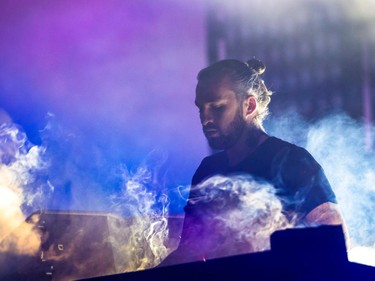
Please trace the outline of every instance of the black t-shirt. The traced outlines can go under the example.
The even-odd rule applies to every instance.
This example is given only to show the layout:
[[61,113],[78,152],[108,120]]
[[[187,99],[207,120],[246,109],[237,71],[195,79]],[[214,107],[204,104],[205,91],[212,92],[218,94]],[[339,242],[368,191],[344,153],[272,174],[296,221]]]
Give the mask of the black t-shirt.
[[[245,223],[235,220],[233,221],[234,227],[222,226],[223,218],[232,220],[226,215],[241,206],[240,212],[244,212],[245,216],[251,216],[252,211],[242,206],[238,196],[232,196],[230,189],[223,188],[215,183],[207,185],[213,189],[217,200],[201,201],[202,191],[201,186],[205,187],[206,181],[220,175],[230,179],[240,175],[245,175],[246,183],[250,181],[259,183],[260,188],[264,187],[261,183],[266,183],[281,201],[281,210],[285,215],[286,219],[292,219],[297,225],[313,209],[323,203],[328,202],[336,203],[336,199],[322,168],[308,152],[302,148],[274,137],[269,137],[249,156],[243,161],[234,167],[230,166],[225,152],[220,152],[203,159],[192,179],[192,186],[188,202],[185,208],[185,219],[179,248],[163,262],[167,264],[189,262],[205,258],[211,258],[252,252],[266,249],[266,243],[262,239],[263,234],[258,235],[257,231],[262,231],[263,226],[266,228],[273,224],[272,219],[270,223],[262,224],[263,216],[260,212],[258,217],[252,218]],[[249,241],[246,235],[253,235],[255,241]],[[203,189],[204,198],[212,196]],[[242,182],[246,189],[251,187]],[[267,202],[261,202],[262,206],[266,206]]]
[[[285,213],[297,215],[297,219],[301,219],[316,207],[323,203],[328,202],[336,203],[335,195],[326,177],[322,168],[307,150],[277,138],[273,137],[268,137],[252,154],[239,164],[233,167],[229,166],[228,160],[225,152],[220,152],[204,158],[194,175],[192,181],[192,185],[194,186],[215,175],[229,176],[239,174],[246,174],[251,176],[256,180],[268,182],[276,188],[276,194],[281,200]],[[188,215],[190,205],[189,200],[184,212]],[[195,197],[193,189],[190,194],[190,199]]]

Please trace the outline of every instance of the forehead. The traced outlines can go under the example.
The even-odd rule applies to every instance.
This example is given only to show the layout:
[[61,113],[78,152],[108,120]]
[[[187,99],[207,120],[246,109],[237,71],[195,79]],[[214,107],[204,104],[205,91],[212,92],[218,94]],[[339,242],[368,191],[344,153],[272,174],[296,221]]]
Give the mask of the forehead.
[[226,100],[232,100],[236,99],[236,94],[233,89],[229,81],[225,79],[205,79],[198,82],[196,89],[196,101],[195,99],[196,104],[200,104],[204,103],[213,102],[225,99]]

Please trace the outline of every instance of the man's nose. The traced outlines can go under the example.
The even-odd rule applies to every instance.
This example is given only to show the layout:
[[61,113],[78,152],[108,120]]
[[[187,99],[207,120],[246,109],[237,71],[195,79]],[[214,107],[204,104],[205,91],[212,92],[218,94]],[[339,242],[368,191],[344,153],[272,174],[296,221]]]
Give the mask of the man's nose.
[[213,122],[213,117],[212,113],[208,110],[206,109],[202,109],[200,112],[200,116],[201,124],[204,126],[208,124]]

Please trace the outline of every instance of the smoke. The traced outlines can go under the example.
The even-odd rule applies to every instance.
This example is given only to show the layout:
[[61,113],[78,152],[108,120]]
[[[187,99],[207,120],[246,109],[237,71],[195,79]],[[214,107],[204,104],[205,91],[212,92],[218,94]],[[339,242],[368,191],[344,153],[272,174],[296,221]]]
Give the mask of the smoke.
[[[93,241],[94,245],[84,247],[86,251],[111,248],[110,252],[114,255],[115,271],[109,271],[111,266],[104,264],[94,270],[90,270],[92,274],[113,273],[139,270],[156,266],[172,250],[177,246],[178,241],[170,242],[168,223],[169,198],[165,183],[165,174],[164,167],[168,154],[162,149],[153,150],[135,170],[129,169],[123,164],[111,168],[110,159],[104,157],[105,150],[101,150],[94,146],[87,145],[87,139],[62,127],[54,116],[50,114],[47,126],[42,132],[43,144],[37,147],[28,141],[25,133],[17,126],[11,123],[0,125],[0,157],[1,161],[0,172],[0,242],[0,251],[14,255],[31,255],[37,257],[42,253],[41,260],[62,264],[69,260],[75,263],[53,274],[62,280],[67,280],[79,277],[91,277],[88,271],[98,258],[94,256],[87,257],[84,253],[78,253],[86,242]],[[107,208],[113,215],[107,219],[107,228],[88,217],[79,220],[81,212],[74,213],[73,206],[85,206],[86,210],[101,200],[107,203]],[[48,216],[51,206],[65,207],[68,212]],[[100,193],[99,185],[116,185],[117,190],[113,187],[106,193]],[[91,203],[92,194],[101,198]],[[85,192],[86,198],[78,197],[79,192]],[[34,213],[26,223],[26,215]],[[10,270],[23,270],[13,266]],[[95,207],[100,210],[104,203]],[[44,231],[35,231],[41,227]],[[105,176],[99,178],[97,174]],[[51,218],[57,220],[52,223]],[[72,236],[71,230],[76,234]],[[63,231],[68,227],[69,231]],[[63,245],[63,251],[59,249]]]
[[[27,142],[26,135],[15,125],[5,123],[0,126],[0,243],[0,252],[4,253],[10,251],[17,254],[31,255],[36,253],[40,245],[40,235],[36,232],[31,224],[26,223],[23,209],[31,206],[40,200],[43,195],[37,184],[34,176],[39,169],[43,168],[45,164],[42,159],[43,150],[37,146],[33,146]],[[30,190],[25,194],[24,190]]]
[[[270,133],[293,142],[306,148],[322,166],[335,193],[343,216],[349,232],[352,251],[348,253],[350,260],[368,264],[375,265],[375,255],[373,255],[375,247],[375,221],[372,215],[375,211],[375,189],[374,185],[375,175],[375,161],[374,152],[366,149],[365,128],[363,124],[344,114],[336,114],[322,119],[314,123],[309,123],[297,114],[287,115],[270,120],[269,127]],[[366,253],[366,258],[357,256],[357,252]],[[374,133],[374,127],[370,130]]]
[[[372,215],[368,215],[375,212],[375,189],[374,185],[375,175],[375,160],[373,152],[366,150],[364,126],[346,116],[334,116],[318,122],[310,131],[308,138],[307,148],[313,153],[324,168],[336,194],[346,223],[348,227],[351,242],[353,250],[357,247],[373,247],[375,250],[375,221]],[[375,256],[366,255],[372,259],[366,262],[375,265]],[[353,257],[349,254],[349,258]]]
[[[101,242],[108,243],[113,249],[116,272],[134,271],[154,267],[177,247],[177,240],[170,244],[171,235],[169,218],[170,198],[165,176],[167,153],[161,149],[155,149],[134,169],[108,161],[103,155],[105,151],[87,146],[87,141],[76,134],[72,134],[50,122],[43,134],[43,145],[36,146],[28,142],[25,134],[15,124],[3,124],[0,128],[0,193],[1,207],[0,228],[1,252],[34,255],[41,246],[41,236],[30,223],[25,223],[25,214],[48,207],[55,194],[70,186],[73,200],[82,200],[94,197],[80,198],[75,190],[86,182],[82,193],[95,193],[97,197],[106,197],[111,214],[120,216],[108,221],[110,232]],[[365,150],[363,125],[344,115],[334,115],[311,124],[294,113],[269,120],[266,126],[270,133],[307,148],[323,167],[336,194],[351,238],[352,250],[351,260],[374,265],[374,220],[370,214],[374,212],[375,190],[373,184],[375,177],[373,152]],[[269,250],[269,237],[276,230],[293,227],[281,212],[282,206],[270,185],[257,182],[251,178],[243,176],[229,178],[217,176],[192,189],[199,195],[192,204],[203,206],[201,217],[211,227],[209,231],[197,232],[195,247],[189,250],[195,259],[210,258]],[[55,252],[57,245],[50,245],[44,252],[47,259],[59,261],[69,258],[86,237],[77,235],[70,248],[66,246],[64,253]],[[106,189],[112,184],[122,188],[116,190],[112,187],[107,193],[97,193],[94,187],[103,185]],[[85,263],[77,264],[77,270],[83,273],[90,260]],[[81,165],[91,160],[88,170]],[[92,229],[88,224],[80,228]],[[87,150],[79,154],[83,147]],[[91,156],[96,150],[95,159]]]
[[262,251],[270,249],[270,235],[275,231],[294,226],[282,212],[282,205],[275,193],[275,189],[271,185],[257,181],[246,175],[238,175],[229,177],[217,176],[212,177],[193,188],[194,198],[190,200],[190,217],[186,224],[187,241],[183,241],[182,249],[185,261],[214,258]]
[[167,195],[167,191],[159,174],[162,166],[165,162],[167,157],[165,152],[160,149],[155,149],[146,158],[136,170],[134,173],[123,167],[123,187],[120,193],[112,197],[114,204],[112,208],[113,212],[122,214],[122,216],[131,218],[131,223],[124,233],[124,228],[120,225],[111,237],[111,242],[116,248],[120,249],[119,254],[116,258],[117,267],[124,271],[134,271],[153,267],[159,264],[173,248],[167,247],[169,235],[168,218],[169,199]]

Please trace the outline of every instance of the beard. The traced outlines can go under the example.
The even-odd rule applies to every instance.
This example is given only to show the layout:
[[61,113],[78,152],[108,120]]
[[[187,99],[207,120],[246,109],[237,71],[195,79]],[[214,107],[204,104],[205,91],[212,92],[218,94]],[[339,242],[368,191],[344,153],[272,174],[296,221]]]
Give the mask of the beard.
[[221,135],[216,137],[206,137],[208,141],[209,145],[212,149],[216,149],[223,150],[231,148],[238,140],[242,134],[245,128],[246,124],[246,123],[239,110],[236,115],[232,122],[231,122],[225,130],[225,132],[221,132]]

